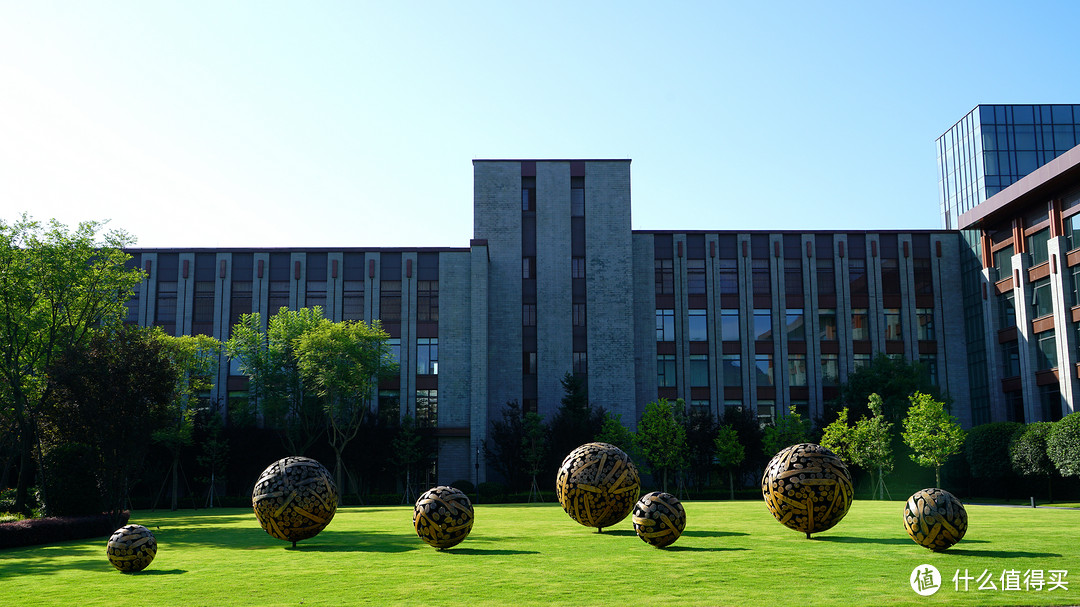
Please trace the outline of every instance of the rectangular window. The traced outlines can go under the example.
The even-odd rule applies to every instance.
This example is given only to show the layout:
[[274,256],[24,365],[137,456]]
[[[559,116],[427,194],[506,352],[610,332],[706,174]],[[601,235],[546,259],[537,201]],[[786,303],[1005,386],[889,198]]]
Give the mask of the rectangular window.
[[535,177],[522,177],[522,211],[536,211],[536,198]]
[[822,375],[822,380],[823,386],[837,386],[839,383],[839,362],[837,354],[822,354],[820,360]]
[[674,271],[672,259],[655,259],[655,287],[657,295],[670,295],[674,293]]
[[799,259],[785,259],[784,264],[785,294],[791,296],[799,296],[803,294],[802,266]]
[[438,375],[438,338],[417,338],[417,374],[422,375]]
[[706,316],[706,310],[696,309],[690,309],[688,315],[689,341],[703,342],[708,340]]
[[1055,332],[1052,330],[1037,334],[1037,348],[1036,357],[1037,371],[1049,370],[1057,367],[1057,358]]
[[819,295],[834,295],[836,291],[835,268],[832,258],[818,258],[816,263],[817,271],[817,287]]
[[535,375],[537,372],[537,352],[523,352],[523,374],[530,375]]
[[755,366],[756,384],[760,387],[775,386],[773,363],[773,354],[755,354]]
[[1007,278],[1011,275],[1012,269],[1012,258],[1014,254],[1014,249],[1012,244],[993,253],[993,257],[994,265],[997,270],[997,280],[1002,280]]
[[197,334],[211,335],[213,331],[214,315],[215,281],[196,281],[194,287],[194,300],[192,314],[192,333]]
[[889,295],[898,295],[900,292],[900,282],[899,263],[898,259],[892,258],[881,259],[882,293]]
[[1069,251],[1080,248],[1080,214],[1075,214],[1064,219],[1064,229],[1066,238],[1067,248]]
[[762,399],[758,401],[756,413],[759,426],[763,428],[767,426],[775,424],[775,401],[771,399]]
[[416,391],[416,425],[420,428],[434,428],[438,426],[438,391],[433,389]]
[[689,259],[687,262],[687,287],[689,295],[702,295],[706,294],[706,284],[705,263],[705,259]]
[[884,311],[884,316],[885,338],[888,340],[903,340],[902,329],[901,311],[897,308],[886,308]]
[[755,340],[759,341],[772,340],[771,310],[767,310],[756,309],[753,311],[754,333]]
[[921,354],[919,358],[920,363],[922,363],[926,371],[929,381],[931,385],[938,385],[937,375],[938,375],[936,354],[930,353],[925,354]]
[[922,259],[916,258],[913,262],[913,273],[915,292],[918,295],[929,295],[933,294],[933,279],[932,268],[930,259]]
[[586,326],[586,304],[578,303],[572,305],[572,325],[578,327],[582,327]]
[[157,298],[155,318],[155,324],[159,326],[174,327],[176,322],[177,300],[177,282],[173,281],[157,282]]
[[582,187],[571,187],[571,216],[578,217],[584,217],[585,213],[585,189]]
[[288,308],[290,299],[290,285],[289,281],[270,280],[268,287],[268,315],[274,315],[282,308]]
[[998,300],[998,330],[1014,327],[1016,326],[1015,303],[1014,291],[1010,290],[1000,296]]
[[438,280],[418,280],[417,285],[417,322],[437,322],[439,318]]
[[571,259],[572,267],[571,278],[576,279],[581,279],[585,278],[585,257],[574,257]]
[[364,320],[364,282],[361,280],[345,280],[343,283],[343,301],[342,316],[343,320]]
[[536,258],[529,256],[522,258],[522,279],[532,279],[536,278]]
[[867,309],[863,308],[852,309],[852,320],[851,327],[852,331],[851,340],[869,340],[869,322]]
[[305,301],[305,307],[310,308],[320,307],[325,310],[327,299],[327,283],[325,279],[323,280],[310,280],[306,282]]
[[868,367],[870,366],[872,358],[870,354],[860,353],[855,353],[853,361],[853,370],[857,370],[861,368]]
[[536,304],[523,304],[522,309],[522,326],[536,326],[537,319]]
[[788,341],[805,341],[804,313],[802,308],[790,308],[786,310],[786,333]]
[[736,309],[721,309],[721,341],[740,341],[739,318],[739,311]]
[[390,425],[395,426],[399,423],[401,415],[400,404],[400,390],[380,390],[378,394],[378,415],[379,419]]
[[691,354],[689,363],[690,369],[690,387],[709,387],[709,371],[708,356],[705,354]]
[[934,310],[931,308],[916,308],[917,324],[917,339],[922,340],[936,340],[936,334],[934,324]]
[[675,356],[668,354],[657,355],[658,387],[676,387]]
[[738,276],[736,259],[720,259],[718,263],[719,270],[718,277],[718,285],[720,292],[726,295],[738,293]]
[[1027,250],[1031,256],[1031,265],[1034,266],[1048,261],[1049,257],[1048,242],[1050,238],[1050,231],[1048,227],[1025,237]]
[[722,372],[724,385],[728,387],[737,387],[742,385],[742,378],[741,359],[738,354],[722,354]]
[[400,363],[400,355],[401,351],[400,342],[400,338],[391,338],[387,340],[388,347],[389,345],[391,359],[396,363]]
[[380,319],[385,322],[401,322],[401,280],[383,280],[380,284]]
[[1071,305],[1080,305],[1080,265],[1071,267],[1071,284],[1072,296]]
[[588,373],[587,358],[587,352],[572,352],[572,363],[573,373],[577,375],[583,375]]
[[818,314],[818,330],[819,340],[834,341],[838,339],[836,316],[836,310],[831,308],[820,308]]
[[675,341],[675,335],[674,310],[670,309],[656,309],[656,341],[660,342]]
[[1001,344],[1002,364],[1002,378],[1014,377],[1020,375],[1019,341],[1011,341]]
[[866,273],[866,259],[849,259],[848,266],[850,290],[853,295],[863,295],[868,294],[868,285]]
[[1032,318],[1035,319],[1053,314],[1053,305],[1050,279],[1048,277],[1034,282],[1032,290]]
[[769,259],[752,259],[752,291],[755,296],[769,296],[771,292],[771,284],[769,263]]
[[806,354],[788,354],[788,377],[789,385],[798,387],[807,386]]

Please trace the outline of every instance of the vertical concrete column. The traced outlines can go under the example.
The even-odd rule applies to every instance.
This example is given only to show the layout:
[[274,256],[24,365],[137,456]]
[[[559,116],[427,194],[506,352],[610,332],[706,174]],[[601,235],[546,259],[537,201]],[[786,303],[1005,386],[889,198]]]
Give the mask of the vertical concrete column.
[[1048,421],[1043,419],[1040,399],[1035,377],[1037,362],[1035,350],[1036,346],[1031,321],[1031,308],[1033,293],[1032,286],[1028,280],[1028,253],[1017,253],[1012,259],[1014,286],[1014,296],[1019,347],[1019,354],[1025,421],[1029,423],[1035,421]]
[[402,404],[408,403],[407,409],[415,414],[416,392],[416,319],[415,314],[417,291],[416,277],[417,267],[417,256],[415,252],[404,252],[401,256],[401,324],[400,337],[401,367],[400,365],[402,390],[401,399]]
[[743,401],[756,416],[757,412],[756,354],[753,316],[753,300],[751,238],[749,234],[738,234],[736,245],[739,293],[739,308],[742,373]]
[[191,335],[194,289],[195,257],[194,253],[181,253],[178,257],[177,297],[176,316],[176,335]]
[[[305,307],[306,299],[306,252],[292,252],[290,256],[289,276],[290,286],[290,309],[295,310]],[[299,275],[297,272],[297,264],[299,264]]]
[[[563,393],[561,381],[568,372],[572,372],[572,334],[571,251],[570,166],[568,162],[536,162],[536,247],[537,319],[537,384],[538,410],[546,419],[554,414],[560,406]],[[586,208],[599,202],[586,195]],[[592,322],[590,307],[587,311],[587,325]],[[590,381],[590,398],[593,391]]]
[[655,260],[654,237],[651,233],[632,235],[633,257],[633,275],[632,279],[633,301],[633,324],[635,384],[635,406],[632,415],[623,414],[623,423],[631,428],[643,414],[645,405],[657,399],[658,395],[656,359],[655,316],[656,303],[655,296]]
[[269,304],[269,253],[256,251],[253,255],[252,284],[252,313],[259,313],[263,331],[267,329],[268,317],[271,312],[268,310]]
[[[327,267],[327,288],[326,317],[335,322],[340,322],[343,318],[343,276],[344,272],[343,257],[343,251],[328,252]],[[334,270],[336,264],[337,270],[336,277]]]
[[1062,416],[1067,415],[1073,411],[1068,403],[1075,403],[1080,390],[1077,379],[1076,366],[1077,358],[1074,354],[1077,350],[1076,336],[1071,315],[1072,299],[1071,276],[1065,263],[1067,250],[1066,238],[1060,236],[1049,239],[1048,245],[1051,272],[1050,277],[1052,290],[1058,377],[1061,397]]
[[142,285],[142,295],[140,303],[140,325],[145,326],[153,326],[155,318],[157,303],[158,255],[155,253],[144,253],[141,257],[141,270],[145,271],[149,262],[150,272],[145,274]]
[[487,351],[489,343],[489,260],[487,240],[476,239],[471,242],[470,255],[470,299],[471,305],[470,328],[470,363],[471,371],[470,394],[470,433],[473,443],[470,449],[471,464],[475,467],[479,464],[477,483],[486,481],[486,467],[480,459],[483,452],[488,430],[489,393],[488,387],[489,375],[489,359]]

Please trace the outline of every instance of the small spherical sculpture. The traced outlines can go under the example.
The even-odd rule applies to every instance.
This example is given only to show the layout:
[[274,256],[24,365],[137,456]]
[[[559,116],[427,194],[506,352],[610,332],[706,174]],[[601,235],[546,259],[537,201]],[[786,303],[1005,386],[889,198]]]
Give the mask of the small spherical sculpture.
[[107,556],[112,565],[122,572],[137,572],[146,568],[155,558],[157,550],[156,538],[149,529],[141,525],[129,524],[116,530],[109,539],[107,546]]
[[826,448],[816,444],[804,443],[787,447],[775,455],[766,467],[762,480],[763,496],[770,511],[779,522],[794,530],[804,532],[807,538],[812,534],[832,528],[847,514],[853,499],[852,480],[849,472],[841,459]]
[[438,486],[426,492],[417,499],[414,508],[413,525],[418,536],[426,543],[443,551],[462,542],[471,531],[474,520],[474,512],[470,501],[466,494],[456,488],[447,486]]
[[968,523],[966,510],[960,500],[949,492],[938,488],[929,488],[918,491],[907,499],[904,515],[905,527],[910,537],[918,544],[933,551],[943,551],[960,541],[966,533]]
[[681,535],[686,525],[686,515],[685,510],[681,503],[674,495],[659,491],[654,491],[643,496],[638,500],[633,510],[633,525],[636,533],[643,541],[657,548],[664,548],[675,542]]
[[291,456],[276,461],[263,471],[254,487],[252,501],[255,514],[262,528],[273,537],[294,543],[313,537],[323,530],[332,520],[339,502],[338,490],[328,470],[316,460],[304,457]]
[[629,515],[640,494],[640,479],[636,468],[625,452],[612,444],[595,442],[583,445],[573,450],[564,460],[557,474],[556,489],[559,502],[571,518],[584,526],[595,527],[600,531],[621,521]]

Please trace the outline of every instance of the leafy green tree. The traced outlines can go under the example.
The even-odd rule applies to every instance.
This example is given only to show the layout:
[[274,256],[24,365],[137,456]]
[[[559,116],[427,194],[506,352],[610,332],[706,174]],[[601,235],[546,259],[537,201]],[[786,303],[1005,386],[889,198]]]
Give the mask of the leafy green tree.
[[854,461],[857,465],[870,472],[873,489],[872,493],[873,499],[884,499],[886,490],[884,478],[893,469],[892,442],[891,431],[893,424],[886,419],[883,413],[883,402],[880,396],[875,393],[870,395],[868,405],[873,417],[863,417],[856,424],[853,432],[851,450]]
[[501,411],[501,420],[492,420],[488,441],[485,445],[485,455],[487,461],[514,491],[524,489],[526,469],[524,450],[525,436],[523,413],[518,401],[508,401]]
[[415,421],[411,416],[406,414],[401,421],[391,445],[391,460],[399,470],[404,471],[405,490],[404,497],[408,502],[414,498],[412,487],[412,471],[420,465],[430,461],[435,452],[436,446],[430,436],[425,435],[418,431]]
[[1080,412],[1070,414],[1055,422],[1047,437],[1047,448],[1048,456],[1060,473],[1064,476],[1080,476]]
[[1047,438],[1054,425],[1050,422],[1034,422],[1025,425],[1021,431],[1014,434],[1009,446],[1009,453],[1014,472],[1024,476],[1044,477],[1047,481],[1048,499],[1052,501],[1052,477],[1058,471],[1048,456]]
[[84,346],[90,339],[93,328],[119,326],[126,314],[125,303],[144,274],[137,269],[127,269],[124,264],[130,257],[122,250],[134,243],[134,239],[120,230],[101,233],[105,224],[98,222],[82,222],[73,231],[54,219],[46,227],[24,215],[12,224],[0,221],[0,384],[4,399],[0,405],[5,411],[3,415],[15,428],[20,464],[14,508],[29,516],[28,488],[32,478],[35,455],[40,455],[39,414],[50,389],[45,372],[60,353]]
[[803,419],[793,406],[789,408],[789,414],[776,420],[774,424],[765,428],[763,442],[766,453],[774,455],[781,450],[789,446],[806,442],[810,431],[809,422]]
[[539,414],[532,412],[524,413],[522,424],[522,459],[531,477],[530,498],[533,492],[540,493],[536,478],[541,471],[547,454],[548,430]]
[[773,454],[766,454],[763,448],[763,432],[755,414],[750,408],[733,407],[725,407],[721,422],[735,429],[744,448],[745,458],[736,470],[736,474],[741,476],[752,475],[758,476]]
[[734,501],[734,470],[745,460],[745,450],[739,439],[737,430],[730,425],[722,424],[717,427],[717,432],[714,442],[714,451],[715,463],[722,469],[727,470],[729,479],[730,499]]
[[389,336],[377,322],[370,326],[362,321],[333,322],[323,318],[306,328],[293,343],[298,370],[303,383],[316,393],[321,401],[328,432],[329,443],[335,454],[335,481],[344,492],[343,477],[345,470],[342,454],[347,445],[357,436],[372,398],[380,380],[391,378],[397,373],[398,365],[393,361],[389,341]]
[[870,364],[859,368],[849,374],[846,382],[840,386],[839,405],[849,407],[850,419],[858,419],[864,416],[869,418],[874,416],[868,407],[870,394],[879,394],[882,400],[883,412],[886,420],[894,424],[900,423],[909,406],[909,397],[916,393],[928,394],[937,399],[942,398],[939,389],[930,380],[930,376],[925,366],[919,361],[910,362],[902,358],[894,358],[879,352],[872,359]]
[[1005,481],[1014,479],[1012,461],[1009,450],[1014,437],[1024,429],[1024,425],[1017,422],[995,422],[972,427],[967,433],[965,444],[965,454],[972,476],[976,478],[987,479],[1003,484],[1007,487],[1010,483]]
[[912,449],[911,459],[921,466],[934,468],[936,486],[941,487],[940,470],[949,457],[960,452],[963,447],[965,435],[955,417],[949,414],[943,403],[924,393],[915,393],[910,398],[911,406],[903,422],[902,440]]
[[[302,379],[295,349],[296,340],[308,330],[317,326],[323,319],[322,308],[304,308],[294,311],[283,307],[269,319],[264,330],[260,313],[243,314],[232,330],[232,336],[223,346],[228,357],[238,360],[240,372],[249,377],[249,387],[252,397],[249,402],[259,409],[268,427],[282,430],[283,443],[290,453],[303,455],[326,429],[324,411],[315,392],[306,388]],[[243,417],[243,412],[234,412]]]
[[624,425],[621,419],[621,414],[607,412],[602,423],[601,430],[595,437],[595,441],[611,444],[621,449],[632,457],[635,446],[634,441],[634,433]]
[[592,406],[589,401],[586,386],[581,378],[571,373],[566,373],[561,381],[564,392],[559,408],[548,422],[550,440],[549,463],[547,467],[553,476],[564,458],[574,449],[593,440],[600,431],[604,420],[604,409]]
[[849,409],[845,406],[837,415],[836,419],[825,427],[820,441],[820,445],[832,451],[846,463],[855,464],[854,444],[855,440],[854,435],[855,429],[848,422]]
[[174,390],[171,405],[172,423],[154,433],[153,439],[168,449],[172,455],[171,476],[172,483],[171,500],[171,509],[176,511],[179,489],[179,467],[182,449],[191,445],[195,414],[207,403],[199,402],[213,389],[218,370],[222,344],[214,338],[206,335],[184,336],[169,336],[158,328],[153,333],[154,338],[161,342],[164,352],[176,369],[178,378]]
[[97,477],[105,506],[110,512],[118,513],[123,510],[132,485],[144,463],[153,434],[173,422],[172,404],[178,372],[161,343],[150,331],[139,327],[121,325],[110,331],[95,331],[87,343],[74,345],[56,356],[48,369],[51,386],[42,416],[47,448],[74,443],[84,443],[92,447],[93,459],[84,463],[88,474]]
[[696,486],[707,486],[709,479],[709,475],[713,465],[715,446],[715,439],[717,435],[717,423],[710,410],[703,407],[691,407],[683,417],[687,439],[687,464]]
[[681,470],[686,460],[686,430],[676,415],[676,407],[682,408],[682,399],[677,400],[674,406],[666,398],[646,404],[645,412],[637,426],[636,444],[650,465],[651,469],[662,473],[662,490],[667,492],[667,483],[669,472]]

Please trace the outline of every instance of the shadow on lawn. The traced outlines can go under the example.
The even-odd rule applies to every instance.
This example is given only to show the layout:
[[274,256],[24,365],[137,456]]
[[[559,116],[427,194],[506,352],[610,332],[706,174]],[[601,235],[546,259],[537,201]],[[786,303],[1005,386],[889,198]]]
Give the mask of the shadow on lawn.
[[745,536],[749,535],[748,533],[740,532],[710,531],[701,531],[695,530],[693,531],[684,531],[682,535],[690,537],[730,537]]
[[680,552],[684,551],[691,552],[713,552],[736,551],[743,551],[748,550],[747,548],[737,547],[708,547],[686,546],[668,546],[662,550],[673,552]]
[[[1057,553],[1039,552],[1032,552],[1008,550],[969,550],[950,548],[940,554],[963,556],[997,558],[1061,558],[1063,555]],[[970,543],[965,540],[964,543]]]
[[462,555],[494,556],[499,555],[512,555],[535,554],[540,554],[537,551],[523,550],[487,549],[462,548],[452,548],[442,551],[449,554]]

